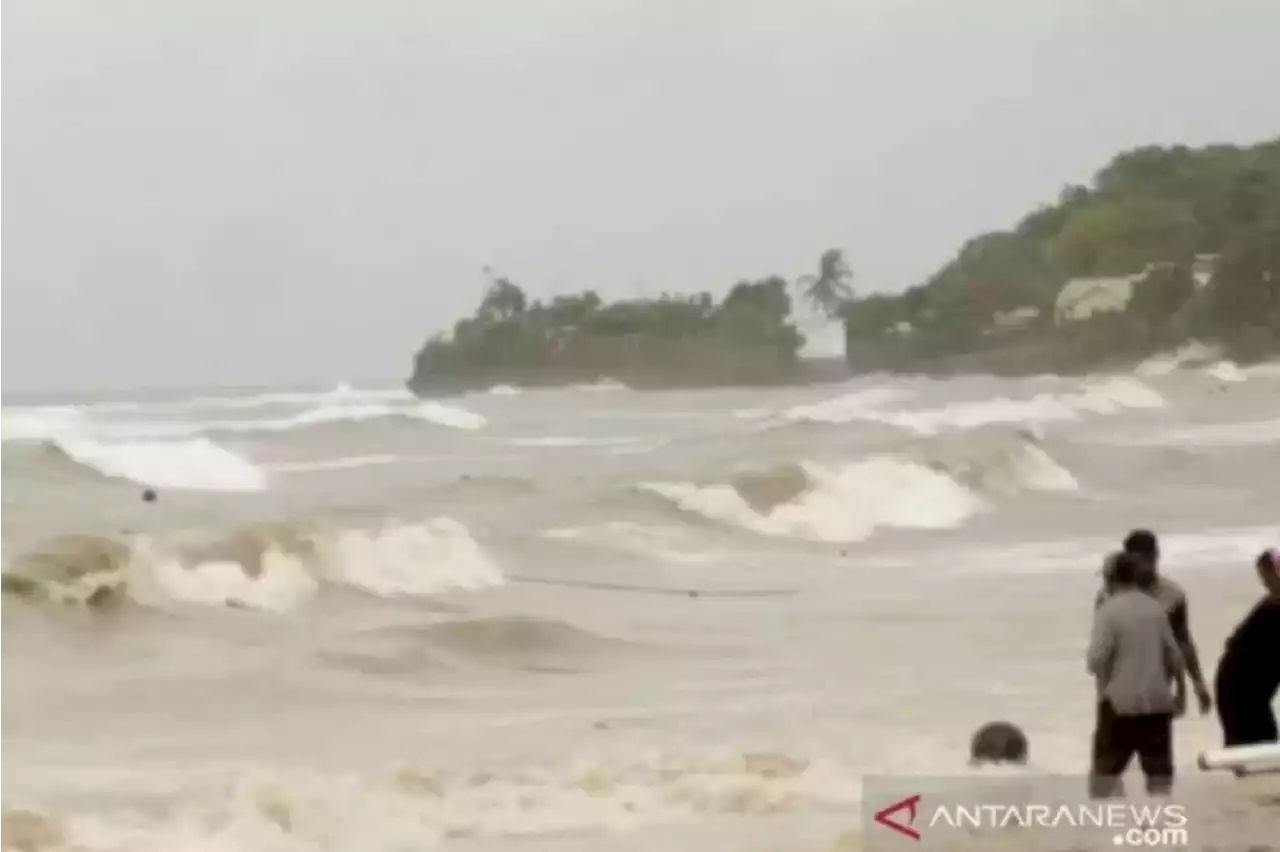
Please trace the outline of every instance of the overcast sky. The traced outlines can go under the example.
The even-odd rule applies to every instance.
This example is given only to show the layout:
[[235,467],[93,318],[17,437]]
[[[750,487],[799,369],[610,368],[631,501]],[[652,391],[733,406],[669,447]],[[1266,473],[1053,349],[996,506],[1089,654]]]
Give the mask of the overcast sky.
[[473,307],[488,263],[536,295],[592,287],[608,295],[727,287],[740,277],[805,273],[829,245],[847,249],[861,289],[897,289],[920,281],[974,233],[1010,224],[1067,183],[1086,181],[1116,150],[1144,143],[1252,142],[1279,132],[1280,4],[1269,0],[845,0],[838,2],[722,0],[329,0],[133,0],[5,0],[3,8],[3,382],[5,390],[402,380],[420,340]]

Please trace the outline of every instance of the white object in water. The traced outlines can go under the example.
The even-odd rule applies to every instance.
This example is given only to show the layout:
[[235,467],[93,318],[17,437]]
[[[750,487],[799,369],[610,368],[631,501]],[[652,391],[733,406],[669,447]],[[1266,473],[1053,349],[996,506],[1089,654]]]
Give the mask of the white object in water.
[[1241,775],[1280,773],[1280,744],[1266,744],[1230,747],[1201,753],[1198,760],[1199,769],[1207,771],[1218,770],[1229,770]]

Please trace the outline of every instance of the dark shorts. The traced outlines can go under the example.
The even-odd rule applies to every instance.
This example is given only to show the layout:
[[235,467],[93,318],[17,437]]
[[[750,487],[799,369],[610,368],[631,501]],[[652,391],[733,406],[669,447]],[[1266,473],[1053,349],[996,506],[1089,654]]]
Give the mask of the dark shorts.
[[1238,666],[1220,665],[1215,681],[1215,699],[1225,747],[1277,742],[1280,738],[1276,720],[1271,706],[1275,692],[1266,685],[1258,686],[1256,674]]
[[1120,780],[1135,753],[1147,781],[1147,790],[1153,794],[1168,793],[1172,787],[1174,772],[1172,738],[1173,715],[1168,713],[1125,716],[1117,714],[1109,701],[1098,702],[1092,752],[1091,796],[1106,797],[1121,793]]

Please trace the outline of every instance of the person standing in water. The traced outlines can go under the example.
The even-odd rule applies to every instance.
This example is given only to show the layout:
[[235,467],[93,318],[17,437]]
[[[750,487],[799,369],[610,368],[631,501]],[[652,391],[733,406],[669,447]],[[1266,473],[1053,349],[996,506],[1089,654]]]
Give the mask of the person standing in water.
[[1215,676],[1215,689],[1219,719],[1226,747],[1278,742],[1280,738],[1276,719],[1271,706],[1280,687],[1280,549],[1272,549],[1262,553],[1254,564],[1266,593],[1242,621],[1228,639]]
[[1121,778],[1135,752],[1147,781],[1147,791],[1153,795],[1167,795],[1172,789],[1174,772],[1172,726],[1178,700],[1170,684],[1182,674],[1183,661],[1164,607],[1153,593],[1156,578],[1145,561],[1130,553],[1120,553],[1109,559],[1111,592],[1096,610],[1087,653],[1087,667],[1098,685],[1098,711],[1092,746],[1089,792],[1093,798],[1108,798],[1124,794]]
[[[1186,675],[1191,679],[1200,713],[1207,714],[1212,708],[1213,700],[1202,671],[1195,643],[1190,630],[1187,598],[1183,587],[1159,572],[1160,551],[1158,540],[1154,533],[1145,529],[1134,529],[1123,540],[1123,552],[1135,556],[1144,563],[1151,576],[1151,584],[1148,590],[1164,607],[1185,666]],[[1108,598],[1110,582],[1104,569],[1104,587],[1099,591],[1095,600],[1095,609]],[[1185,713],[1185,688],[1179,688],[1176,716]]]

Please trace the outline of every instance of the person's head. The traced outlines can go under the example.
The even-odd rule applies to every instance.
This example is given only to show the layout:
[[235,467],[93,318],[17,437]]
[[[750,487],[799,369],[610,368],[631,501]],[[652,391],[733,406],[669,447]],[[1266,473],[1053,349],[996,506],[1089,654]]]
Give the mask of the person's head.
[[1273,596],[1280,597],[1280,548],[1272,548],[1260,554],[1255,563],[1260,578],[1268,593]]
[[1127,534],[1122,544],[1124,552],[1137,556],[1147,562],[1154,573],[1158,568],[1160,554],[1157,536],[1152,531],[1145,529],[1134,529]]
[[1148,562],[1144,557],[1125,551],[1112,554],[1108,559],[1104,572],[1108,588],[1115,592],[1129,589],[1143,589],[1149,587],[1154,578]]
[[1004,764],[1025,765],[1028,758],[1028,740],[1024,732],[1015,724],[1005,721],[986,723],[975,732],[971,740],[970,759],[971,765],[978,766],[984,764]]

